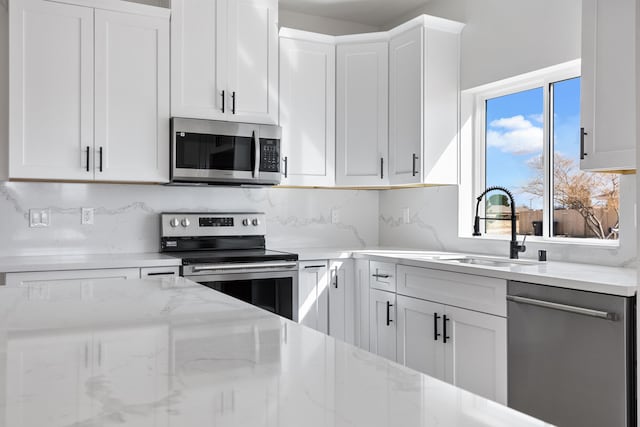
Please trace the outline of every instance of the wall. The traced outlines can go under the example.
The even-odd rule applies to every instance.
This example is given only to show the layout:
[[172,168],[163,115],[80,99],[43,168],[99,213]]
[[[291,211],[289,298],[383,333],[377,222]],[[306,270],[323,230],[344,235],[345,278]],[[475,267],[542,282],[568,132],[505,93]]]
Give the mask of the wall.
[[425,13],[466,23],[461,40],[461,88],[466,89],[575,59],[580,57],[581,5],[581,0],[539,0],[535,1],[511,0],[431,0],[424,7],[389,24],[392,27],[420,14]]
[[[218,187],[201,188],[129,185],[32,183],[4,182],[0,187],[0,256],[53,254],[158,252],[159,242],[159,213],[165,211],[261,211],[267,213],[268,245],[273,248],[337,246],[359,248],[378,245],[378,193],[369,191],[309,190],[271,188],[249,189]],[[52,225],[48,228],[28,228],[28,208],[50,208]],[[95,225],[80,225],[80,207],[95,207]],[[331,209],[339,209],[339,223],[331,224]]]
[[[380,246],[396,246],[441,251],[454,251],[492,254],[508,257],[509,249],[508,239],[502,241],[470,237],[461,239],[458,235],[458,188],[454,186],[398,190],[380,192]],[[621,178],[620,247],[605,247],[594,245],[583,245],[535,242],[530,239],[526,241],[527,251],[521,258],[536,258],[538,249],[547,249],[549,260],[600,264],[618,266],[635,266],[636,246],[636,233],[634,215],[634,204],[636,188],[635,176],[628,175]],[[403,208],[410,208],[410,224],[403,224]],[[472,223],[473,219],[470,215],[467,222]]]
[[296,12],[280,9],[279,12],[279,23],[281,27],[285,27],[331,35],[342,35],[373,32],[380,31],[377,27],[347,21],[328,18],[304,14]]
[[[8,59],[9,43],[9,36],[8,13],[6,0],[0,0],[0,159],[8,159],[8,134],[9,88],[9,63]],[[4,161],[0,161],[0,179],[5,179],[8,175],[8,162]]]

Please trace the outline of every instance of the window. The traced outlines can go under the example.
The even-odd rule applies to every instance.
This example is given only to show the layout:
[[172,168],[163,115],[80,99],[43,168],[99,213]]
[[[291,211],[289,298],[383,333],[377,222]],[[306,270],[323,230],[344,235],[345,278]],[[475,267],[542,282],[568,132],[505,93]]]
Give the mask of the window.
[[[495,88],[479,95],[476,115],[480,117],[482,153],[476,161],[476,166],[480,171],[474,186],[475,196],[491,185],[506,187],[513,193],[516,205],[517,233],[549,238],[618,239],[619,176],[614,174],[599,174],[580,171],[579,165],[580,133],[580,76],[564,71],[536,77],[509,87]],[[488,235],[509,235],[511,224],[503,219],[509,218],[511,208],[508,198],[499,192],[490,192],[484,200],[485,218],[491,218],[484,222],[484,232]]]

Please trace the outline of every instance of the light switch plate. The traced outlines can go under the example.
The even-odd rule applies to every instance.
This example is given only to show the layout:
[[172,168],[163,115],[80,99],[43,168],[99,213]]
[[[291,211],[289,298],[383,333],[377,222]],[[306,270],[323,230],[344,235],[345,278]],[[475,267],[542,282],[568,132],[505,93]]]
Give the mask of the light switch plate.
[[49,227],[51,217],[49,209],[29,209],[29,227]]
[[84,225],[93,225],[94,223],[94,209],[92,208],[82,208],[81,211],[81,224]]

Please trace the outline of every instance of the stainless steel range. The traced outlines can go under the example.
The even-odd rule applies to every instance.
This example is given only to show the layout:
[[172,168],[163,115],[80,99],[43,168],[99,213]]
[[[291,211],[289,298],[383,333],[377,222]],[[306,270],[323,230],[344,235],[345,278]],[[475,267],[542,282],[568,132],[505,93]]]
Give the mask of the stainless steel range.
[[182,259],[181,275],[201,284],[292,320],[298,321],[298,255],[294,254],[266,249],[266,219],[264,213],[162,213],[161,218],[161,252]]

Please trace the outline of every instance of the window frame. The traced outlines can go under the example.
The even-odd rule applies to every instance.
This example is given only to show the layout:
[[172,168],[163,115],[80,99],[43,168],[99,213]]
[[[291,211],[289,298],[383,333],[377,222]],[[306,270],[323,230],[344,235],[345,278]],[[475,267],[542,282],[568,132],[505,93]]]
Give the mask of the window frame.
[[[476,196],[484,191],[486,187],[486,136],[487,132],[486,113],[487,100],[537,88],[542,88],[543,96],[543,136],[544,140],[543,149],[544,163],[543,224],[543,236],[527,236],[528,241],[536,241],[548,243],[576,243],[586,245],[611,246],[619,246],[619,240],[606,240],[594,238],[556,237],[552,235],[551,225],[553,221],[553,191],[554,185],[550,157],[554,150],[554,142],[551,133],[554,125],[553,84],[559,82],[581,76],[581,60],[577,60],[500,81],[467,91],[463,95],[463,104],[465,97],[473,119],[471,172],[470,181],[472,210],[475,211]],[[462,227],[465,214],[462,208],[460,222],[460,237],[471,237],[470,228]],[[508,240],[510,236],[487,235],[484,231],[481,239],[502,240]],[[480,211],[485,212],[485,198],[480,205]]]

